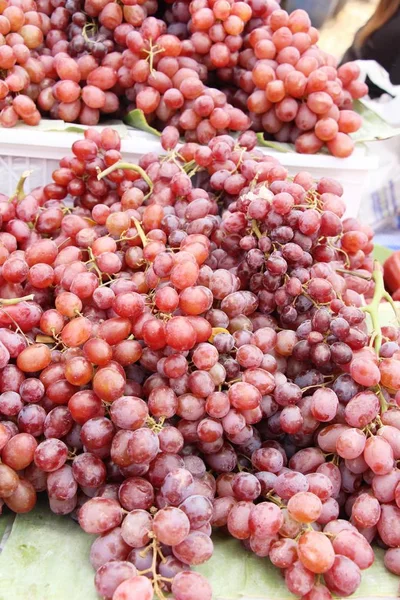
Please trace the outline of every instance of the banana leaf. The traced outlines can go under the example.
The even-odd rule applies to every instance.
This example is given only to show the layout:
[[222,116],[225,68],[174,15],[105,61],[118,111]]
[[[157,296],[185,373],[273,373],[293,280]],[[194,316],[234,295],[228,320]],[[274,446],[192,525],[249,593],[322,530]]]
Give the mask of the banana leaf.
[[294,144],[277,142],[273,140],[266,140],[263,133],[257,133],[258,146],[268,147],[279,152],[284,153],[291,153],[295,152],[295,148]]
[[[99,600],[93,585],[94,572],[89,561],[89,550],[93,537],[86,534],[68,517],[54,516],[43,501],[31,513],[16,516],[11,533],[0,556],[0,600]],[[208,578],[212,585],[214,600],[289,600],[294,598],[285,588],[279,571],[266,559],[259,558],[245,551],[237,540],[217,534],[214,538],[215,552],[210,561],[197,569]],[[386,571],[383,565],[383,551],[377,547],[375,564],[364,572],[362,583],[353,598],[391,598],[397,596],[398,578]]]
[[[84,534],[80,528],[71,518],[58,516],[51,513],[46,502],[41,502],[31,513],[16,516],[11,532],[0,555],[0,600],[98,600],[93,583],[93,572],[89,560],[89,551],[93,537]],[[7,516],[1,516],[0,522]]]
[[129,126],[152,134],[158,137],[161,135],[159,131],[149,125],[146,120],[144,113],[141,109],[134,109],[127,114],[124,118],[124,122]]
[[400,128],[393,127],[389,124],[373,110],[365,105],[361,100],[355,100],[353,103],[353,108],[363,119],[363,124],[361,128],[351,136],[356,143],[369,142],[388,139],[400,134]]

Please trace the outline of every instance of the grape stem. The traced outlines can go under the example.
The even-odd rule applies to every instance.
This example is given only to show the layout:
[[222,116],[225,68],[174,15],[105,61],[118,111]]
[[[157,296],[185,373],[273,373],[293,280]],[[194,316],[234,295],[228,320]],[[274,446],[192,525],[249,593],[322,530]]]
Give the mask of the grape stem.
[[339,268],[335,268],[336,272],[341,273],[343,273],[347,275],[354,276],[367,281],[371,281],[372,279],[372,277],[371,276],[367,276],[357,272],[358,271],[350,271],[345,269]]
[[254,218],[252,221],[252,230],[255,234],[258,239],[262,238],[263,236],[259,228],[256,220]]
[[159,421],[157,422],[154,418],[149,416],[146,421],[146,424],[153,432],[158,433],[163,429],[164,422],[166,417],[160,417]]
[[33,170],[27,170],[22,173],[22,174],[17,184],[14,194],[10,195],[9,202],[12,202],[15,198],[18,202],[24,199],[25,197],[24,185],[26,180],[33,172]]
[[96,27],[95,23],[91,22],[87,23],[86,23],[82,29],[82,35],[85,40],[88,44],[92,44],[94,43],[93,40],[88,37],[87,32],[89,31],[93,31],[95,32],[97,28]]
[[183,169],[184,172],[189,173],[196,165],[196,161],[194,160],[192,160],[184,164]]
[[[378,397],[380,404],[380,409],[382,415],[388,408],[388,404],[382,392],[382,390],[380,386],[378,384],[377,388],[376,393]],[[383,423],[380,423],[380,427],[382,424]]]
[[145,181],[149,188],[151,193],[153,189],[153,183],[144,170],[139,166],[134,164],[128,163],[122,161],[114,164],[109,167],[103,171],[98,173],[97,179],[100,180],[107,176],[114,171],[119,169],[126,170],[131,170],[139,173],[143,180]]
[[37,335],[35,339],[35,341],[36,343],[53,344],[55,340],[51,336],[43,335]]
[[148,241],[146,235],[140,222],[135,218],[133,218],[133,221],[136,229],[144,247],[147,245]]
[[24,301],[30,301],[34,299],[34,294],[30,294],[22,297],[6,299],[0,298],[0,307],[3,306],[8,306],[17,304]]
[[271,491],[266,494],[265,493],[265,498],[269,501],[275,504],[280,508],[285,508],[285,506],[280,497],[274,494],[272,490]]
[[68,238],[64,240],[56,247],[60,250],[64,244],[69,242],[73,238],[68,237]]
[[372,322],[373,332],[371,333],[375,336],[374,343],[374,348],[377,355],[379,356],[379,352],[381,347],[383,337],[380,325],[379,312],[379,307],[382,300],[386,300],[392,307],[397,318],[398,318],[396,307],[389,293],[385,289],[384,284],[383,273],[379,264],[377,261],[375,261],[372,275],[372,279],[375,283],[375,288],[373,297],[371,302],[366,306],[361,307],[362,311],[369,314]]
[[147,56],[146,60],[149,62],[150,72],[152,75],[154,71],[154,56],[160,53],[165,52],[165,49],[156,45],[153,45],[153,42],[151,38],[149,40],[149,49],[144,51],[147,55]]
[[138,572],[139,575],[145,575],[151,573],[153,586],[156,597],[160,600],[166,600],[166,596],[165,596],[161,587],[160,588],[160,583],[165,582],[171,582],[172,580],[168,578],[162,577],[157,571],[157,560],[159,556],[163,562],[165,559],[162,554],[157,538],[154,535],[152,541],[146,549],[146,554],[148,550],[152,550],[153,554],[152,559],[152,565],[147,569],[143,571]]
[[88,261],[93,268],[96,272],[99,278],[100,284],[104,283],[103,282],[102,277],[102,273],[99,268],[96,262],[96,260],[92,250],[89,246],[87,249],[89,256],[90,260]]
[[304,392],[314,388],[320,388],[327,387],[325,386],[332,384],[335,379],[335,377],[328,376],[329,378],[329,380],[323,383],[320,383],[304,387],[305,388],[301,388],[301,391]]

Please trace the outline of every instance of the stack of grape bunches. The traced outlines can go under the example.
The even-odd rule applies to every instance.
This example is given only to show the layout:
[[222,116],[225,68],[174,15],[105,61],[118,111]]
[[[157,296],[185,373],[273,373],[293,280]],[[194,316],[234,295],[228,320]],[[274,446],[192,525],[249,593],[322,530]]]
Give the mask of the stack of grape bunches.
[[[38,492],[46,493],[52,512],[76,519],[85,532],[97,535],[90,552],[97,593],[107,600],[164,600],[171,592],[174,600],[212,600],[211,583],[192,568],[213,556],[212,531],[220,530],[242,542],[244,549],[268,560],[281,571],[288,590],[305,600],[325,600],[354,593],[363,573],[374,562],[373,542],[385,548],[385,566],[400,575],[400,329],[396,326],[379,327],[379,302],[392,302],[383,285],[381,267],[372,261],[373,232],[354,219],[346,219],[341,183],[327,178],[316,181],[305,171],[291,178],[277,160],[256,150],[256,133],[247,130],[236,140],[226,135],[214,137],[207,146],[189,142],[177,148],[178,130],[169,125],[161,140],[168,153],[143,155],[138,165],[121,164],[119,135],[111,129],[88,130],[53,174],[53,182],[25,196],[21,185],[13,197],[1,196],[0,264],[0,504],[5,512],[26,513],[35,506]],[[367,314],[375,325],[372,334],[367,330]]]
[[337,60],[317,47],[318,34],[305,11],[297,10],[288,15],[275,0],[176,0],[166,5],[155,0],[115,2],[111,0],[0,0],[0,125],[12,128],[21,118],[27,125],[38,125],[42,116],[90,125],[96,125],[100,119],[121,118],[136,107],[142,110],[148,123],[161,131],[168,125],[176,126],[186,141],[208,144],[215,136],[252,129],[278,141],[295,143],[297,152],[314,153],[326,146],[333,156],[346,157],[352,153],[354,144],[349,135],[361,127],[361,119],[352,109],[352,101],[365,95],[369,88],[358,80],[359,70],[356,64],[348,63],[337,69]]

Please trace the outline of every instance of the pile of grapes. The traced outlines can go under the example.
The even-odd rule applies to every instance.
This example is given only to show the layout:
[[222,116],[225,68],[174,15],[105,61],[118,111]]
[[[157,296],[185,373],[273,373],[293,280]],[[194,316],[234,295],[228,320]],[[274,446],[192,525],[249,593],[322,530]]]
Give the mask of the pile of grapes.
[[360,68],[354,63],[348,63],[337,69],[337,60],[317,47],[318,33],[304,10],[296,10],[290,15],[274,0],[174,0],[167,4],[155,0],[115,2],[111,0],[0,0],[0,125],[12,128],[21,118],[27,125],[38,125],[42,116],[95,126],[101,118],[122,118],[134,108],[140,109],[149,123],[161,131],[168,125],[177,127],[186,141],[207,145],[215,136],[252,129],[278,141],[295,143],[297,152],[315,153],[325,145],[333,156],[344,157],[351,155],[354,145],[350,135],[361,127],[361,118],[352,109],[352,101],[367,94],[368,86],[357,80]]
[[[256,150],[256,133],[245,131],[236,141],[227,135],[214,137],[206,147],[189,141],[176,151],[179,131],[169,125],[161,136],[167,155],[146,154],[136,166],[121,162],[119,135],[111,129],[88,130],[53,174],[53,183],[25,195],[20,185],[14,197],[0,197],[1,228],[0,235],[0,505],[19,514],[34,508],[38,493],[46,493],[53,513],[73,516],[85,532],[98,535],[90,550],[97,592],[107,600],[161,600],[171,593],[175,600],[212,600],[211,584],[191,567],[206,562],[213,554],[212,531],[218,528],[241,541],[245,549],[269,560],[282,572],[287,589],[305,600],[329,600],[333,595],[348,596],[359,587],[362,572],[374,562],[373,541],[384,547],[386,568],[400,575],[400,328],[393,326],[379,327],[379,302],[393,302],[384,289],[381,268],[372,261],[372,230],[346,218],[341,184],[325,177],[316,183],[308,172],[300,172],[292,179],[277,160]],[[366,314],[372,319],[374,333],[368,333]]]

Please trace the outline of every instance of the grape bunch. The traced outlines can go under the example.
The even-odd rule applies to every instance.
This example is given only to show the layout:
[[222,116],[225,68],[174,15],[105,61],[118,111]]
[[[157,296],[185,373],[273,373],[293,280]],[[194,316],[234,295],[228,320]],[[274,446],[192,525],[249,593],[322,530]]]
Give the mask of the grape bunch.
[[122,118],[130,111],[139,108],[149,123],[160,131],[173,126],[186,141],[206,145],[217,136],[251,129],[283,142],[293,142],[298,152],[314,153],[326,146],[333,156],[344,157],[351,155],[354,145],[350,135],[361,127],[361,118],[352,109],[352,101],[367,94],[367,86],[358,80],[360,70],[354,62],[337,67],[336,59],[317,48],[318,34],[305,11],[297,10],[288,15],[275,0],[177,0],[164,6],[150,0],[137,4],[127,0],[121,4],[105,0],[6,0],[0,17],[0,33],[3,41],[0,50],[0,125],[12,128],[21,118],[27,125],[38,125],[41,116],[95,126],[101,119]]
[[352,100],[362,98],[368,91],[367,85],[357,80],[361,72],[355,63],[348,63],[337,69],[337,59],[317,48],[318,34],[305,11],[297,10],[289,14],[274,3],[230,2],[226,0],[194,0],[189,4],[175,2],[166,17],[169,24],[168,31],[182,37],[189,31],[191,37],[183,42],[186,53],[201,63],[206,65],[211,77],[225,84],[224,90],[233,104],[249,114],[252,129],[258,132],[265,132],[279,141],[296,143],[296,151],[304,153],[316,153],[326,144],[330,153],[339,157],[346,157],[352,153],[354,145],[348,134],[356,132],[361,126],[361,118],[352,109]]
[[167,33],[166,25],[163,21],[149,18],[143,24],[140,31],[132,31],[125,37],[132,65],[131,74],[134,85],[126,92],[127,96],[133,103],[130,108],[140,108],[147,120],[161,130],[167,125],[178,127],[178,135],[183,134],[186,140],[198,141],[205,145],[218,134],[230,131],[245,131],[250,125],[250,121],[244,112],[227,103],[226,95],[217,89],[208,87],[205,82],[207,75],[206,66],[187,56],[182,55],[183,43],[177,36]]
[[354,143],[348,134],[356,132],[362,125],[361,117],[352,110],[352,100],[363,97],[368,91],[367,85],[357,80],[361,71],[355,63],[347,63],[338,68],[336,59],[317,48],[318,32],[312,25],[306,11],[297,10],[289,14],[283,10],[276,10],[270,16],[268,25],[254,28],[245,38],[243,49],[239,53],[238,66],[224,76],[233,81],[239,90],[234,93],[235,105],[248,110],[254,131],[264,131],[278,141],[294,143],[297,151],[303,153],[314,153],[322,149],[325,144],[332,155],[339,157],[347,157],[353,152]]
[[[305,171],[292,178],[278,161],[256,149],[256,132],[246,130],[236,140],[225,134],[212,138],[207,146],[189,141],[177,149],[179,129],[169,124],[160,138],[166,154],[143,154],[137,166],[122,162],[119,135],[111,129],[87,130],[53,173],[53,182],[25,195],[23,179],[11,197],[0,195],[0,506],[19,514],[33,509],[38,492],[46,492],[52,512],[73,517],[87,533],[96,535],[90,553],[98,594],[107,600],[162,600],[171,592],[175,600],[212,600],[211,584],[194,569],[213,556],[212,532],[219,528],[241,542],[244,548],[280,568],[288,591],[307,600],[328,600],[334,594],[345,598],[359,587],[362,572],[375,560],[371,544],[376,541],[385,549],[385,566],[400,575],[400,378],[400,329],[396,326],[379,327],[379,302],[393,302],[384,288],[381,268],[373,262],[373,232],[354,219],[346,219],[341,183],[325,177],[317,182]],[[367,327],[367,313],[374,324],[373,334]]]
[[34,0],[27,0],[14,4],[5,2],[0,15],[0,33],[1,37],[0,58],[0,68],[2,74],[0,80],[0,124],[5,127],[13,127],[20,118],[28,125],[37,125],[42,117],[35,103],[27,93],[31,86],[39,84],[45,77],[44,68],[35,56],[36,50],[43,44],[44,36],[43,29],[50,29],[50,21],[47,17],[42,21],[40,16],[35,10],[36,6]]

